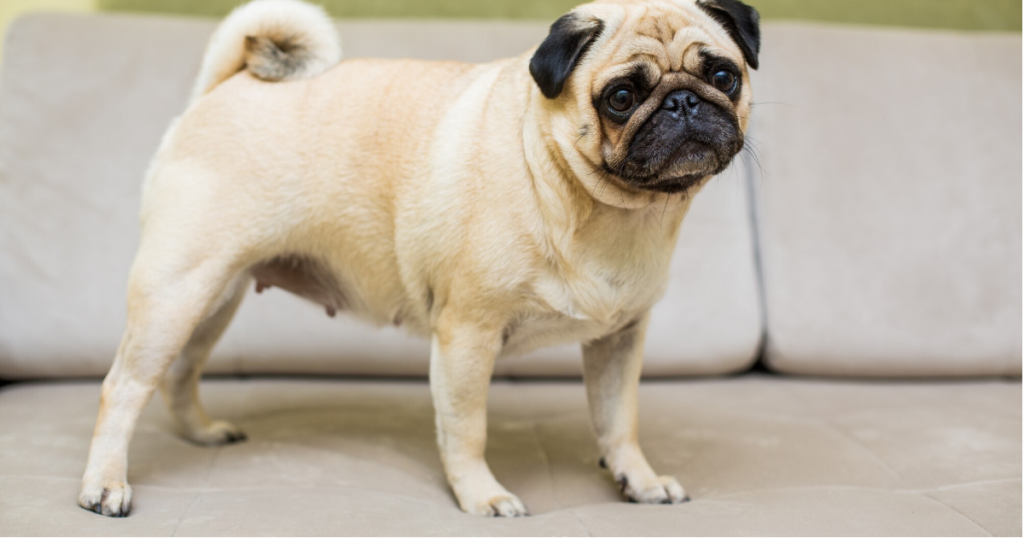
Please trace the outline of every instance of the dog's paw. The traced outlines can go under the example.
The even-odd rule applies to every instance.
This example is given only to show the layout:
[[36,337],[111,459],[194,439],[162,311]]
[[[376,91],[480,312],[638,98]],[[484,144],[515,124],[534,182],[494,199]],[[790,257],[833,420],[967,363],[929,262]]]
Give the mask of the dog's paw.
[[616,479],[624,496],[631,502],[646,504],[676,504],[690,501],[680,483],[672,476],[659,476],[654,479],[642,482],[638,480],[632,481],[625,475],[621,475]]
[[528,511],[522,502],[514,495],[506,491],[477,502],[472,502],[463,504],[463,509],[468,513],[488,517],[518,517],[530,515]]
[[189,440],[197,444],[208,446],[215,446],[236,443],[247,440],[247,436],[242,430],[231,424],[225,421],[214,421],[205,427],[191,431],[184,432],[184,437]]
[[126,517],[131,509],[132,489],[127,483],[120,482],[84,484],[77,501],[82,508],[110,517]]

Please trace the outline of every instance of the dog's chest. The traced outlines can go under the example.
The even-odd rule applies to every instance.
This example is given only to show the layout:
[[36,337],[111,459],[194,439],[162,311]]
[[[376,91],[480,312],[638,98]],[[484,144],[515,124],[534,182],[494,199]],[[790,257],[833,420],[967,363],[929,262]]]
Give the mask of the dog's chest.
[[572,274],[567,276],[564,272],[553,270],[534,280],[528,306],[507,330],[503,355],[512,356],[549,346],[577,342],[588,342],[615,332],[643,315],[662,295],[666,282],[665,264],[658,258],[651,258],[648,264],[625,264],[621,266],[607,260],[602,263],[579,263]]

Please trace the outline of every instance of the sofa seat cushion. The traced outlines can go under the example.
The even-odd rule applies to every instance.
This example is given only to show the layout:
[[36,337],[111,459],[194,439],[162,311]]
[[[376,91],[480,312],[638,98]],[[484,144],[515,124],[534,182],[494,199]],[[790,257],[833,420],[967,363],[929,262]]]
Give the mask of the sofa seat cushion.
[[291,379],[214,380],[203,383],[202,394],[212,415],[234,421],[249,434],[248,442],[219,448],[196,447],[175,436],[163,404],[154,401],[144,412],[131,447],[129,479],[135,488],[135,508],[128,519],[107,519],[76,507],[76,497],[97,409],[99,382],[19,383],[0,388],[0,535],[70,535],[683,535],[1021,535],[1021,384],[1010,380],[949,383],[878,383],[818,381],[751,375],[729,379],[648,382],[640,388],[640,440],[655,470],[678,477],[694,500],[675,506],[643,506],[621,502],[611,476],[597,465],[599,456],[589,425],[583,386],[576,382],[496,382],[491,390],[488,459],[497,477],[529,506],[532,517],[512,520],[479,518],[460,513],[447,487],[435,445],[429,388],[424,382]]

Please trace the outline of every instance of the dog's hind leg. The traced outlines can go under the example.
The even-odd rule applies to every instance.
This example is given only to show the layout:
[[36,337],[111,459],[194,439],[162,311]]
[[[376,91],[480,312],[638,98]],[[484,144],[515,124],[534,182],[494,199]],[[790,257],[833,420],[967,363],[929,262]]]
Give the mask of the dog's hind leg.
[[244,295],[251,278],[246,275],[237,278],[226,290],[226,300],[197,326],[178,358],[171,364],[160,387],[165,402],[175,421],[182,436],[198,444],[212,446],[242,441],[247,438],[242,431],[228,422],[211,419],[199,401],[198,386],[203,367],[212,349],[231,321]]
[[145,235],[130,276],[128,294],[128,323],[112,367],[103,383],[99,414],[94,432],[79,499],[81,507],[109,516],[122,517],[127,515],[131,506],[131,489],[127,482],[128,447],[139,415],[164,377],[169,367],[190,340],[197,326],[226,301],[225,290],[236,281],[241,270],[218,250],[205,248],[202,253],[174,248],[173,234],[160,234],[160,240]]

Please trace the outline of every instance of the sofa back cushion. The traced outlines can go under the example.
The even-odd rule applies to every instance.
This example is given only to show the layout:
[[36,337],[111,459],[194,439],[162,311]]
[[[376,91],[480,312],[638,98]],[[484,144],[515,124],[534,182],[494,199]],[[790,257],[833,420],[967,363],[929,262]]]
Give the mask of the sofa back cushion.
[[773,370],[789,373],[825,375],[1019,375],[1021,371],[1021,34],[977,34],[776,24],[765,27],[761,71],[755,78],[754,138],[764,172],[754,178],[767,322],[766,360]]
[[[140,184],[147,165],[171,119],[183,111],[207,40],[216,21],[132,16],[33,15],[19,20],[9,29],[0,84],[0,378],[101,375],[109,368],[124,326],[126,277],[137,245]],[[648,341],[646,375],[714,374],[743,370],[755,359],[762,331],[746,191],[742,174],[734,170],[717,179],[697,198],[686,221],[672,267],[672,280],[666,297],[654,312]],[[350,319],[328,319],[322,310],[273,288],[259,296],[249,296],[211,359],[207,372],[222,373],[421,375],[427,373],[428,344],[392,328],[372,329]],[[540,42],[547,33],[547,23],[360,22],[340,24],[346,57],[409,57],[482,61],[518,54]],[[579,346],[566,346],[499,363],[499,375],[578,375]]]

